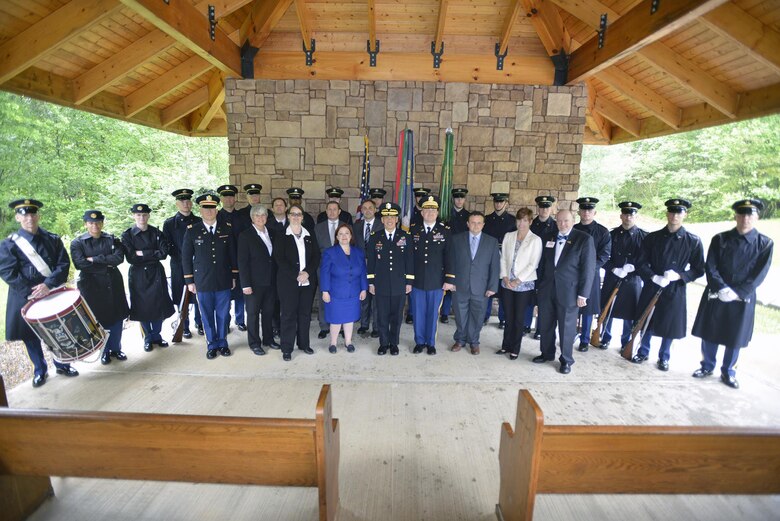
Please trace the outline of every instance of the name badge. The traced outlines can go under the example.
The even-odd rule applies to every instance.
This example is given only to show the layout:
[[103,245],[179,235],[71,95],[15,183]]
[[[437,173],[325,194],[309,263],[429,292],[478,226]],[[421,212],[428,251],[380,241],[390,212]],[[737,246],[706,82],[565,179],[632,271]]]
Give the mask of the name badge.
[[554,248],[555,246],[555,241],[548,241],[546,244],[546,248]]

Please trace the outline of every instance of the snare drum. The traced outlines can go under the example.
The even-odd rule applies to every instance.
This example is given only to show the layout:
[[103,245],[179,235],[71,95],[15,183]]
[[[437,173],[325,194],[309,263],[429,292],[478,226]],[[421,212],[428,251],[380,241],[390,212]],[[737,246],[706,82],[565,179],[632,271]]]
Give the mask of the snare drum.
[[96,351],[103,348],[107,340],[107,334],[94,317],[92,312],[78,290],[63,287],[54,290],[42,299],[33,300],[22,308],[21,313],[23,318],[43,343],[49,347],[55,359],[60,362],[66,363],[84,359]]

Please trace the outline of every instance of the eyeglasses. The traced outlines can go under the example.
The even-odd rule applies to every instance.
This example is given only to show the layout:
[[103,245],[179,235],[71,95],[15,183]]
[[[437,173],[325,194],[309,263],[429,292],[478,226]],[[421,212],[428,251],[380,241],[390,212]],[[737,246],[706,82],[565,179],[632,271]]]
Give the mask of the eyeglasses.
[[289,213],[289,216],[292,217],[301,217],[304,215],[301,213]]

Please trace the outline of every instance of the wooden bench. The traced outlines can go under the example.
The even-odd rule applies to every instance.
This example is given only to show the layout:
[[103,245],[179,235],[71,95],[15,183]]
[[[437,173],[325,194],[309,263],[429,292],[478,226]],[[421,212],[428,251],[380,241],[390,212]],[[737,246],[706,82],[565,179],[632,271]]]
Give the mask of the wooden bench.
[[780,429],[716,427],[545,425],[541,409],[527,390],[520,390],[515,431],[509,423],[503,423],[499,450],[500,482],[499,501],[496,507],[497,519],[508,521],[532,521],[536,494],[780,494]]
[[324,385],[318,399],[315,419],[284,419],[129,413],[9,409],[3,386],[0,401],[0,516],[7,520],[20,520],[31,514],[53,492],[49,476],[68,476],[98,478],[254,485],[319,487],[319,521],[336,520],[339,507],[338,471],[339,455],[339,421],[332,418],[330,385]]

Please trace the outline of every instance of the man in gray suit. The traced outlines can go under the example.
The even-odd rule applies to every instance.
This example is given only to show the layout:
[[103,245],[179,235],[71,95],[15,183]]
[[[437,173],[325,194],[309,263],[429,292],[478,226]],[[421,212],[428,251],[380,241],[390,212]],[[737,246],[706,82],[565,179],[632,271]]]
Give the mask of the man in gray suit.
[[[342,221],[339,219],[341,211],[340,205],[337,201],[332,201],[327,203],[325,212],[326,216],[326,220],[317,223],[314,228],[316,240],[320,250],[320,255],[326,249],[334,245],[335,233],[336,229]],[[325,320],[321,289],[318,288],[317,292],[318,308],[318,319],[320,330],[318,334],[318,339],[323,339],[328,335],[329,329],[329,325]]]
[[[384,229],[380,219],[376,217],[376,205],[370,198],[361,205],[362,218],[356,221],[353,225],[353,237],[356,246],[365,252],[368,241],[372,232]],[[363,335],[368,333],[369,327],[373,322],[373,327],[371,331],[371,337],[378,338],[379,334],[377,325],[376,308],[373,301],[373,296],[369,292],[363,301],[361,301],[361,311],[360,326],[357,333]]]
[[556,352],[555,340],[556,336],[555,329],[557,323],[561,349],[559,373],[568,374],[571,366],[574,362],[572,354],[576,332],[579,309],[586,306],[595,275],[596,255],[593,239],[588,233],[573,229],[574,220],[573,213],[569,210],[560,210],[556,217],[559,235],[547,237],[538,271],[538,295],[541,336],[541,354],[531,360],[535,363],[542,363],[553,360]]
[[483,233],[485,218],[481,212],[472,212],[467,221],[468,231],[454,236],[452,246],[452,265],[455,282],[453,292],[453,304],[456,323],[455,342],[451,349],[456,353],[468,343],[474,356],[479,354],[480,336],[487,299],[498,291],[499,275],[499,259],[498,242],[495,238]]

